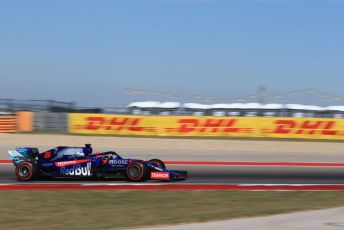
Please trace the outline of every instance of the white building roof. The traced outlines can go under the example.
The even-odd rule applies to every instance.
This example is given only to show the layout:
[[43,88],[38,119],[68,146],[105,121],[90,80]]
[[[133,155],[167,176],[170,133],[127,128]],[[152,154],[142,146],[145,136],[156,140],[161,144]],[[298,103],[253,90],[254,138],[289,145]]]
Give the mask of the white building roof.
[[145,108],[154,108],[158,107],[160,103],[155,101],[146,101],[144,102],[135,102],[131,103],[127,106],[128,108],[132,107]]
[[261,109],[272,109],[270,110],[279,109],[283,109],[284,107],[284,105],[282,104],[264,104],[266,105],[262,105]]
[[[209,105],[196,103],[184,103],[182,107],[189,109],[198,109],[202,110],[211,109],[280,109],[284,108],[292,110],[299,110],[318,111],[322,111],[326,110],[333,111],[344,111],[344,106],[333,106],[323,107],[311,105],[293,104],[285,104],[287,105],[279,104],[271,104],[249,103],[231,103],[227,104],[223,103]],[[135,107],[140,108],[158,108],[173,109],[178,108],[182,106],[180,102],[165,102],[161,103],[156,101],[145,101],[143,102],[135,102],[131,103],[126,107],[131,108]]]
[[229,104],[213,104],[208,107],[211,109],[240,109],[244,106],[243,105],[242,103],[233,103]]
[[294,104],[288,104],[284,106],[288,109],[295,110],[302,110],[319,111],[323,111],[324,109],[323,107],[311,105]]
[[344,111],[344,106],[329,106],[325,108],[325,110],[332,111]]
[[158,108],[171,109],[173,109],[181,107],[181,103],[177,102],[162,102],[164,103],[160,103],[158,106]]
[[183,106],[184,108],[193,109],[209,109],[210,107],[209,105],[194,103],[184,103]]
[[262,108],[262,104],[258,103],[245,103],[243,104],[242,105],[242,109],[260,109]]

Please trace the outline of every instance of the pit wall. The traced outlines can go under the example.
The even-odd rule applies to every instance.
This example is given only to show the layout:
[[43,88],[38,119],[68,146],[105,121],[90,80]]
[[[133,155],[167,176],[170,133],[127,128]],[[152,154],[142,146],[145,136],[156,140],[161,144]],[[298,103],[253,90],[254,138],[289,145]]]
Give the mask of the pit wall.
[[19,112],[14,116],[0,116],[0,132],[6,132],[10,133],[18,131],[23,132],[29,132],[33,131],[44,132],[67,133],[78,134],[142,136],[189,137],[233,137],[274,138],[303,139],[328,140],[344,140],[344,119],[308,118],[304,118],[276,117],[272,118],[262,117],[224,117],[202,116],[144,116],[122,115],[96,114],[75,114],[38,112],[34,113],[30,112]]

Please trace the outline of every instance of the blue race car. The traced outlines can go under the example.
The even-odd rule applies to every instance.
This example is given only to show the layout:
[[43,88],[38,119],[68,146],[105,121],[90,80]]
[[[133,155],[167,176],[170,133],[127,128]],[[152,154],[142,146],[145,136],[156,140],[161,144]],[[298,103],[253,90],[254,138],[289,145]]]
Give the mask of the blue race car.
[[15,167],[15,173],[18,179],[22,181],[27,181],[42,177],[49,177],[53,178],[62,177],[91,178],[111,178],[124,179],[137,182],[148,180],[160,180],[164,181],[177,180],[183,180],[187,178],[187,171],[173,171],[166,169],[164,162],[158,159],[154,159],[147,161],[133,159],[123,158],[114,151],[94,153],[90,144],[86,144],[85,147],[59,147],[40,153],[37,148],[17,148],[9,152],[9,159],[12,160]]

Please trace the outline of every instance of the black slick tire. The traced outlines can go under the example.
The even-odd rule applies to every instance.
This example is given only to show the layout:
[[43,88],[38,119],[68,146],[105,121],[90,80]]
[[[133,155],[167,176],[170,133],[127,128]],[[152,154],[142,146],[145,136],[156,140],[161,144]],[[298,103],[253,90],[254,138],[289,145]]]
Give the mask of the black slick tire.
[[15,169],[15,173],[17,177],[20,181],[30,181],[35,179],[37,175],[37,166],[33,163],[25,161],[18,164]]
[[129,164],[126,170],[126,176],[129,181],[139,182],[143,181],[147,179],[148,170],[147,166],[143,163],[139,162],[133,162]]

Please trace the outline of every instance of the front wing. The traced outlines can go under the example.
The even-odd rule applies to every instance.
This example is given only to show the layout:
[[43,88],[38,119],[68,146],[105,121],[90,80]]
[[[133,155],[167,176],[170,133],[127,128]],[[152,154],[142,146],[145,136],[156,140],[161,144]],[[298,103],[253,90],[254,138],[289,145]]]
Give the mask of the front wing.
[[153,180],[160,180],[167,181],[172,180],[176,181],[179,180],[183,180],[187,179],[187,171],[174,171],[166,170],[166,169],[162,171],[154,171],[150,172],[150,179]]

